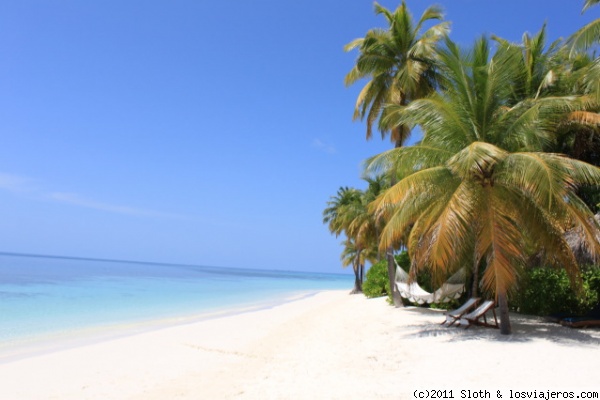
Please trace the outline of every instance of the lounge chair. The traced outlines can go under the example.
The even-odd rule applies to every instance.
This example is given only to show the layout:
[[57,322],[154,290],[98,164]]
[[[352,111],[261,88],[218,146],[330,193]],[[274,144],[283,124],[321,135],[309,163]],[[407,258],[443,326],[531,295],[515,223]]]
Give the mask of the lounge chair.
[[573,328],[585,328],[593,326],[600,326],[600,303],[593,308],[593,309],[583,316],[571,316],[562,318],[558,321],[561,325],[566,326]]
[[471,310],[476,307],[479,302],[480,298],[470,298],[460,307],[454,310],[446,312],[446,320],[442,322],[441,325],[451,326],[460,319],[464,315]]
[[567,326],[575,328],[600,325],[600,303],[583,315],[578,315],[571,313],[565,312],[555,313],[545,317],[545,321],[550,322],[558,323],[564,326]]
[[593,326],[600,326],[600,318],[596,317],[567,317],[560,321],[561,325],[566,326],[573,328],[585,328]]
[[[460,326],[465,326],[463,327],[468,328],[472,325],[479,325],[489,327],[499,328],[499,327],[495,311],[495,301],[489,300],[484,302],[480,305],[472,312],[461,317],[459,321]],[[494,320],[489,322],[487,320],[486,313],[491,310],[492,311]]]

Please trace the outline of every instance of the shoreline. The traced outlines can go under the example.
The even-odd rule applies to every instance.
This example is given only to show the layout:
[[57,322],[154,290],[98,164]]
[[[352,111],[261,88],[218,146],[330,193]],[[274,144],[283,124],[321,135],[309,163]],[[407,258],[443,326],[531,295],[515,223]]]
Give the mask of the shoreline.
[[29,358],[101,343],[179,326],[193,324],[208,320],[234,316],[245,313],[271,309],[283,304],[300,300],[317,295],[321,290],[310,291],[305,290],[291,292],[285,295],[281,295],[246,305],[229,305],[219,306],[194,313],[134,321],[126,321],[82,327],[57,332],[53,331],[25,337],[8,340],[6,344],[0,343],[0,365]]
[[549,389],[568,390],[589,388],[598,391],[596,367],[600,358],[600,329],[576,330],[545,322],[540,318],[512,315],[513,336],[501,336],[497,329],[475,327],[468,329],[441,326],[443,311],[410,307],[397,309],[387,305],[384,298],[370,299],[336,290],[323,291],[311,296],[265,309],[189,323],[0,364],[0,399],[142,399],[146,400],[215,398],[230,399],[410,399],[413,390],[422,388],[488,390],[510,388],[517,390]]

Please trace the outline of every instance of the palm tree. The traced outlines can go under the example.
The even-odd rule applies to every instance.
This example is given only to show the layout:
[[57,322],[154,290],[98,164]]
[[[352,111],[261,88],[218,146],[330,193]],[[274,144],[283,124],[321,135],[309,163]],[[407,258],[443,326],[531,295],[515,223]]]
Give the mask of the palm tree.
[[364,191],[352,188],[344,187],[339,188],[337,194],[327,203],[328,207],[323,211],[323,222],[328,224],[330,232],[334,233],[337,237],[343,233],[348,238],[343,242],[344,250],[341,257],[343,266],[353,265],[355,277],[355,285],[352,293],[362,292],[362,284],[364,276],[365,261],[376,262],[379,257],[377,249],[381,227],[373,214],[369,212],[368,206],[381,192],[389,187],[382,176],[371,178],[367,178],[368,188]]
[[331,233],[334,233],[337,238],[340,234],[344,233],[349,223],[350,218],[348,216],[347,208],[356,203],[361,201],[362,194],[360,190],[354,188],[344,187],[340,187],[338,190],[336,195],[331,197],[327,203],[327,207],[323,212],[323,223],[326,223]]
[[510,87],[512,92],[508,102],[509,106],[529,98],[534,99],[548,93],[556,93],[557,87],[556,83],[561,80],[566,73],[565,69],[567,58],[563,49],[561,40],[556,40],[547,47],[546,40],[546,25],[544,24],[538,33],[532,36],[527,32],[523,34],[521,44],[515,44],[493,35],[493,39],[506,49],[517,46],[521,49],[521,56],[518,64],[520,69],[519,73],[514,74],[514,80]]
[[[388,30],[374,29],[368,31],[364,38],[355,39],[344,47],[346,52],[358,49],[359,55],[353,68],[346,76],[345,85],[351,85],[364,78],[370,79],[360,92],[355,108],[354,118],[367,119],[367,139],[371,139],[373,126],[380,118],[386,104],[395,104],[406,105],[413,99],[422,97],[435,88],[435,57],[437,44],[449,31],[449,23],[445,22],[432,26],[421,34],[421,30],[427,21],[444,19],[440,7],[432,6],[425,10],[416,25],[404,0],[401,5],[393,12],[375,2],[375,14],[384,16],[388,24]],[[398,148],[405,142],[410,132],[407,126],[386,127],[383,123],[378,125],[383,138],[391,131],[391,139]]]
[[[442,22],[433,26],[421,33],[423,26],[427,21],[444,19],[440,7],[433,6],[426,9],[416,24],[404,0],[401,5],[393,12],[375,2],[375,14],[384,16],[388,25],[388,30],[374,29],[368,31],[364,38],[356,39],[344,47],[346,51],[357,49],[359,54],[355,65],[345,78],[345,85],[351,85],[365,78],[370,79],[359,94],[354,111],[354,119],[366,119],[367,129],[366,138],[371,139],[373,126],[377,122],[383,138],[389,133],[396,147],[402,146],[410,135],[410,126],[405,124],[391,127],[384,125],[382,118],[387,104],[404,105],[431,92],[436,87],[435,61],[437,44],[449,31],[449,22]],[[401,299],[394,286],[395,270],[393,259],[388,256],[388,271],[395,304],[401,305]],[[391,253],[391,248],[386,252]]]
[[587,248],[594,257],[600,254],[599,227],[590,210],[574,192],[578,185],[600,185],[600,169],[580,161],[556,154],[542,152],[554,138],[553,133],[566,114],[588,108],[591,100],[586,97],[543,97],[529,99],[510,105],[512,90],[510,83],[519,78],[522,50],[515,46],[502,46],[490,58],[489,42],[482,37],[470,51],[464,51],[448,39],[445,50],[439,52],[444,91],[412,102],[406,106],[388,106],[387,122],[396,125],[420,125],[425,135],[418,145],[391,150],[373,158],[369,164],[369,171],[391,170],[403,178],[374,202],[372,210],[386,218],[387,223],[381,234],[380,248],[386,248],[411,228],[407,243],[412,262],[412,276],[422,269],[428,269],[435,281],[440,282],[467,262],[483,267],[482,284],[484,290],[495,296],[500,307],[501,333],[511,333],[507,298],[515,287],[528,254],[545,248],[547,262],[566,268],[575,283],[579,275],[576,260],[562,233],[568,228],[574,228],[584,239]]
[[365,249],[357,245],[353,239],[349,238],[343,242],[344,249],[340,258],[344,267],[352,264],[355,275],[355,285],[350,294],[362,293],[362,285],[364,281],[365,263],[368,261],[372,263],[376,262],[378,254],[376,245]]
[[[356,189],[345,187],[340,187],[335,195],[327,202],[327,206],[323,213],[323,223],[326,223],[331,233],[335,233],[336,237],[346,232],[353,218],[349,210],[353,208],[355,203],[362,203],[362,192]],[[357,264],[355,258],[360,258],[360,252],[357,254],[352,254],[353,260],[347,263],[348,255],[342,255],[342,265],[345,266],[352,264],[355,276],[355,285],[351,293],[357,293],[361,291],[362,282],[360,276],[360,272]],[[354,241],[349,238],[343,243],[346,249],[351,246],[355,248]]]
[[341,258],[344,267],[352,264],[355,277],[355,284],[351,293],[353,294],[362,292],[362,283],[364,275],[364,256],[362,253],[367,246],[368,234],[368,219],[363,192],[355,188],[341,187],[336,194],[327,203],[327,207],[323,213],[323,222],[328,224],[330,232],[335,234],[337,238],[341,234],[345,234],[347,238],[343,243],[344,249]]

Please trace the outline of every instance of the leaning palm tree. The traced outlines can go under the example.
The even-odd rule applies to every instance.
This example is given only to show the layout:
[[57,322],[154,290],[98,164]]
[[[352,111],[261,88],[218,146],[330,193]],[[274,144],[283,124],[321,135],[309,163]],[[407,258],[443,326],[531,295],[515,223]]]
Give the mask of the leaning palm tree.
[[[410,125],[385,126],[382,118],[387,104],[407,105],[412,100],[425,96],[436,87],[435,61],[437,44],[449,31],[449,22],[441,22],[420,33],[425,23],[432,20],[443,20],[443,14],[440,8],[435,6],[426,9],[419,20],[415,23],[405,1],[393,12],[375,2],[375,13],[384,16],[388,25],[388,29],[373,29],[368,31],[364,38],[356,39],[344,47],[346,51],[357,49],[359,54],[355,65],[345,78],[345,85],[351,85],[365,78],[369,80],[360,93],[356,102],[354,118],[366,119],[367,139],[372,137],[373,126],[377,123],[383,139],[388,133],[396,147],[402,146],[410,135]],[[395,270],[393,259],[388,256],[388,271],[393,298],[396,305],[401,305],[401,299],[394,286]],[[391,248],[386,252],[391,253]]]
[[525,100],[510,106],[511,90],[510,83],[518,79],[521,50],[517,47],[500,47],[491,58],[488,40],[480,39],[470,51],[464,51],[448,39],[440,54],[445,90],[412,102],[407,107],[389,106],[387,123],[420,125],[425,135],[418,145],[391,150],[373,158],[368,167],[370,171],[391,170],[403,178],[373,203],[373,211],[384,216],[388,222],[382,232],[380,247],[385,248],[410,228],[407,246],[412,262],[412,275],[426,268],[438,283],[469,261],[482,269],[482,288],[497,299],[500,308],[501,333],[511,333],[508,311],[508,297],[515,287],[528,255],[543,248],[548,263],[565,267],[575,283],[579,275],[576,260],[562,233],[568,228],[575,229],[583,238],[587,249],[595,256],[600,254],[599,227],[588,207],[574,194],[578,185],[600,185],[600,168],[560,155],[543,152],[545,146],[553,140],[553,133],[565,114],[587,108],[591,100],[585,97],[543,97]]

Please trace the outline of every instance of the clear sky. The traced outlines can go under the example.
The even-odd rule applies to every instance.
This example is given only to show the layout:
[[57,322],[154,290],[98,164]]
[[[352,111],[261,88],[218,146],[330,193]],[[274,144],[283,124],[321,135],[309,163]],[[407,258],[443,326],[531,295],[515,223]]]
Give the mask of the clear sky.
[[[372,0],[311,0],[299,1],[111,0],[7,0],[0,7],[0,251],[237,267],[341,272],[339,239],[332,237],[322,222],[322,212],[329,197],[341,186],[365,187],[360,179],[362,160],[390,147],[388,140],[364,140],[364,124],[352,121],[353,106],[361,85],[346,89],[342,80],[352,66],[357,54],[343,52],[343,46],[371,28],[384,25],[383,19],[374,15]],[[453,24],[452,39],[468,46],[480,34],[493,33],[517,42],[525,31],[536,32],[546,20],[550,40],[570,34],[600,15],[600,6],[581,15],[583,0],[440,0]],[[416,18],[434,1],[407,0]],[[400,2],[381,1],[385,7],[395,8]]]

